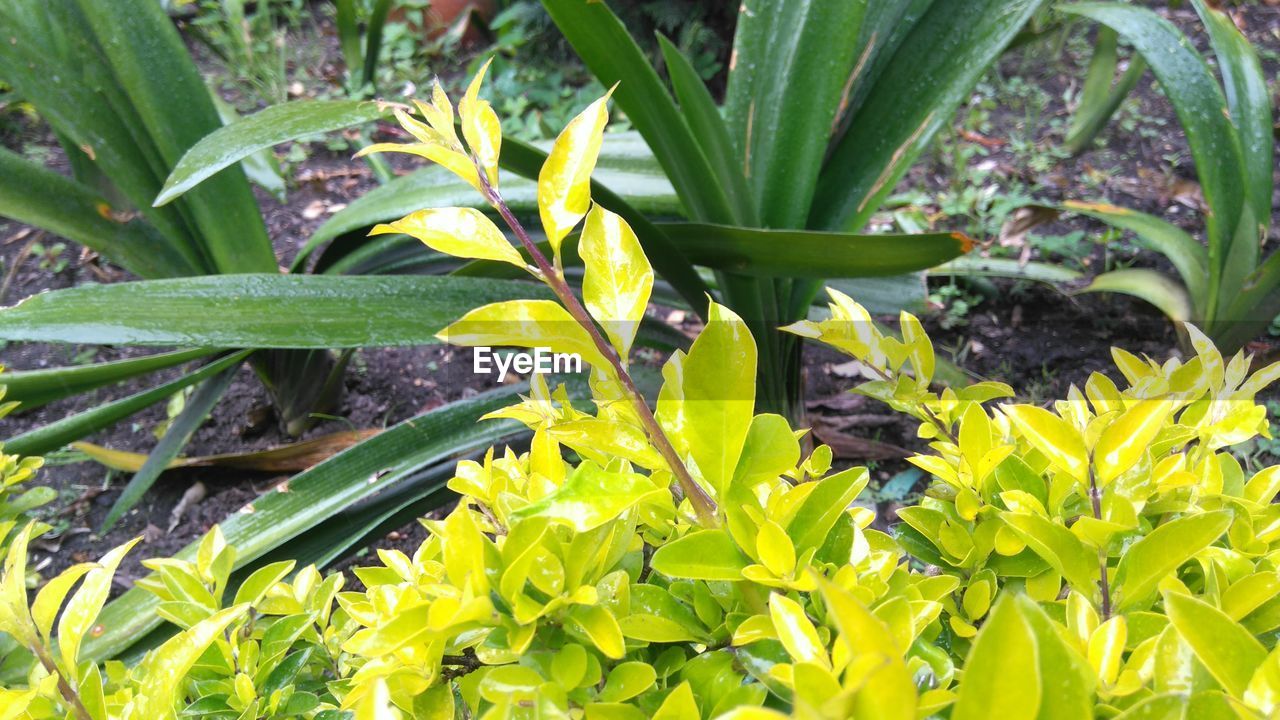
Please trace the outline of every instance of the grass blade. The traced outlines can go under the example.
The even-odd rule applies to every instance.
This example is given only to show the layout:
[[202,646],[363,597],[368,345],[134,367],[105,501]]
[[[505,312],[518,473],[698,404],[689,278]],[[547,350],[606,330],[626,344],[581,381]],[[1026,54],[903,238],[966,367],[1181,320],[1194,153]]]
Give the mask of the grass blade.
[[199,348],[154,354],[144,357],[86,365],[26,371],[6,372],[3,377],[3,383],[8,387],[7,398],[21,402],[24,410],[29,410],[63,398],[87,392],[94,389],[205,357],[219,351],[212,349]]
[[173,458],[177,456],[225,393],[239,369],[239,365],[231,365],[206,380],[194,391],[182,410],[173,420],[140,469],[135,473],[108,512],[98,532],[101,536],[109,531],[124,514],[134,507],[156,480]]
[[117,422],[171,396],[178,391],[212,376],[231,366],[236,366],[250,354],[252,350],[243,350],[219,359],[190,374],[161,385],[112,402],[107,403],[11,438],[5,444],[6,451],[22,455],[40,455],[55,450]]

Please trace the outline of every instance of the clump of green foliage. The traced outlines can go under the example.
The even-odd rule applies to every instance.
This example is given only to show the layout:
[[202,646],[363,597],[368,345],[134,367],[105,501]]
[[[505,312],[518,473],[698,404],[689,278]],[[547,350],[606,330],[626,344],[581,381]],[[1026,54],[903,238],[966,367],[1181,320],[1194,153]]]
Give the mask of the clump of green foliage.
[[[924,501],[900,511],[895,533],[872,528],[873,512],[852,504],[868,482],[866,468],[834,470],[829,447],[802,452],[802,436],[781,415],[754,412],[757,348],[743,320],[717,303],[692,346],[669,357],[653,407],[638,390],[627,359],[652,288],[653,273],[626,221],[591,202],[588,184],[607,116],[604,97],[574,119],[558,138],[539,179],[538,202],[551,256],[534,243],[499,192],[497,118],[478,96],[478,79],[460,103],[462,138],[444,92],[419,107],[427,123],[400,117],[419,142],[407,148],[452,170],[481,191],[520,243],[514,247],[488,216],[467,208],[422,210],[382,230],[411,233],[443,253],[511,263],[541,282],[555,299],[511,300],[475,309],[440,333],[453,344],[536,346],[580,354],[591,370],[586,393],[536,377],[527,398],[490,416],[520,420],[534,432],[527,452],[491,449],[480,459],[459,462],[450,486],[461,499],[414,553],[379,550],[380,565],[355,571],[364,590],[342,592],[342,579],[281,563],[262,568],[231,593],[234,551],[213,531],[192,558],[150,561],[155,575],[141,582],[180,631],[132,667],[86,663],[78,655],[127,546],[57,576],[27,605],[24,554],[33,527],[19,532],[0,579],[0,626],[37,657],[26,686],[0,691],[4,708],[18,718],[308,717],[403,718],[847,718],[872,719],[1270,717],[1280,706],[1280,598],[1274,544],[1280,537],[1280,465],[1248,476],[1225,449],[1267,432],[1266,410],[1253,397],[1280,375],[1280,363],[1250,374],[1249,357],[1226,359],[1193,327],[1194,357],[1161,363],[1114,351],[1125,388],[1100,373],[1052,407],[991,403],[1014,396],[1002,382],[934,391],[935,349],[914,316],[902,313],[899,337],[879,331],[864,307],[832,290],[829,320],[795,323],[786,330],[847,352],[876,377],[856,390],[917,419],[930,450],[911,459],[934,478]],[[564,238],[581,226],[577,252],[585,268],[581,301],[563,278]]]

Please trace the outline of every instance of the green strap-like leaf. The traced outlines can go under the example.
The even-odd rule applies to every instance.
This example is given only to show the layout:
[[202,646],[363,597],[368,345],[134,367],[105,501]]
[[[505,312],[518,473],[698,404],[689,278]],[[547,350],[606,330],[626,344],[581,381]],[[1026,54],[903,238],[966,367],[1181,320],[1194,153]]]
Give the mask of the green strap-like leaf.
[[1081,3],[1062,7],[1063,11],[1091,19],[1115,30],[1145,58],[1173,106],[1187,136],[1206,203],[1211,209],[1207,216],[1210,273],[1208,315],[1213,316],[1217,301],[1219,275],[1227,260],[1236,224],[1240,221],[1245,195],[1245,181],[1239,136],[1231,122],[1229,107],[1221,89],[1203,58],[1198,54],[1185,36],[1169,21],[1146,8],[1123,3]]
[[1193,303],[1185,288],[1174,280],[1157,271],[1143,268],[1129,268],[1107,272],[1098,276],[1086,287],[1079,292],[1115,292],[1127,294],[1149,302],[1171,319],[1178,322],[1189,322],[1194,316]]
[[[186,150],[223,125],[199,73],[175,27],[157,3],[105,3],[94,0],[77,0],[118,84],[141,124],[132,130],[146,133],[154,144],[160,162],[168,166],[175,165]],[[188,195],[186,204],[197,238],[218,272],[271,272],[278,266],[256,201],[241,169],[229,168]]]
[[47,453],[113,424],[167,398],[179,391],[243,361],[253,351],[243,350],[219,359],[194,372],[167,383],[68,417],[9,439],[5,443],[5,451],[22,455],[39,455]]
[[661,33],[658,38],[668,73],[681,110],[698,142],[703,149],[716,173],[722,180],[739,224],[754,226],[760,221],[746,181],[745,168],[741,155],[736,152],[725,123],[709,91],[688,58]]
[[808,227],[827,229],[860,229],[942,126],[951,122],[955,109],[1044,0],[968,0],[964,2],[934,2],[905,37],[850,121],[850,126],[831,153],[817,187]]
[[436,343],[435,333],[473,308],[502,300],[550,296],[543,288],[532,284],[474,278],[434,277],[262,275],[228,275],[83,286],[36,295],[11,308],[0,310],[0,338],[14,340],[107,344],[318,349],[378,346],[404,346]]
[[7,386],[6,399],[21,402],[25,411],[59,399],[86,392],[104,386],[208,356],[218,351],[210,349],[191,349],[150,355],[143,357],[94,364],[26,371],[7,372],[0,376],[0,384]]
[[239,369],[238,365],[232,365],[203,382],[192,394],[181,411],[173,420],[140,469],[135,473],[107,513],[97,534],[105,535],[123,515],[135,506],[173,459],[181,452],[192,436],[224,394]]
[[261,150],[286,142],[374,121],[391,113],[386,107],[372,101],[340,100],[310,100],[291,102],[275,105],[221,127],[200,140],[183,154],[154,202],[157,207],[171,202],[218,172]]
[[[1207,296],[1208,255],[1204,246],[1184,230],[1153,215],[1106,204],[1074,202],[1068,201],[1063,208],[1094,218],[1113,226],[1134,233],[1141,244],[1166,256],[1178,272],[1194,302],[1201,303]],[[1205,307],[1197,307],[1197,311],[1203,313]]]
[[613,97],[637,130],[643,135],[669,177],[690,217],[703,221],[733,222],[733,212],[722,181],[715,173],[706,155],[643,52],[636,44],[620,21],[604,2],[589,3],[578,0],[543,0],[543,4],[553,20],[595,77],[605,86],[618,85]]
[[[431,484],[413,486],[413,482],[422,470],[445,462],[450,469],[458,455],[476,451],[521,432],[521,426],[509,421],[478,421],[481,416],[518,401],[519,393],[529,391],[526,385],[513,385],[465,399],[418,415],[371,438],[290,479],[289,485],[270,491],[219,523],[227,542],[237,549],[237,568],[247,567],[286,543],[310,533],[321,532],[346,510],[359,515],[379,496],[403,493],[399,497],[425,497],[442,489],[447,475],[435,475]],[[85,639],[81,657],[99,659],[115,656],[162,622],[154,611],[157,598],[137,588],[126,593],[106,607],[98,620],[106,632]],[[195,558],[195,543],[175,555],[180,558]]]
[[1265,229],[1270,223],[1273,176],[1273,133],[1271,96],[1257,52],[1223,9],[1202,0],[1192,1],[1208,32],[1224,82],[1230,118],[1239,133],[1244,170],[1246,174],[1246,197],[1252,206],[1255,220]]
[[143,221],[129,219],[126,214],[116,218],[115,212],[96,192],[76,181],[28,161],[0,147],[0,215],[41,228],[83,245],[143,277],[156,277],[196,274],[198,259],[186,253],[185,247],[164,237]]
[[1072,155],[1077,155],[1088,149],[1101,130],[1132,91],[1146,70],[1146,64],[1140,55],[1134,55],[1121,78],[1113,83],[1117,62],[1117,36],[1114,30],[1103,26],[1098,32],[1092,57],[1078,104],[1064,138],[1064,147]]
[[746,159],[748,180],[763,223],[768,227],[804,228],[844,93],[851,88],[859,62],[859,37],[867,0],[754,0],[745,4],[739,21],[768,27],[762,33],[752,33],[753,42],[735,43],[736,65],[754,65],[750,88],[744,88],[750,98],[745,118],[734,128]]

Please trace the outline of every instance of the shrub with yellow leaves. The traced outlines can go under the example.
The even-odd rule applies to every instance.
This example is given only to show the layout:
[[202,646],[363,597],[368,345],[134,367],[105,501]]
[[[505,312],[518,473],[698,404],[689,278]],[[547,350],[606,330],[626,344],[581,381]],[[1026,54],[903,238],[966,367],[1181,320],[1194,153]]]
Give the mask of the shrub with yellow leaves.
[[[1280,581],[1272,545],[1280,535],[1280,467],[1247,476],[1225,448],[1267,431],[1265,413],[1253,397],[1280,374],[1280,365],[1250,375],[1248,357],[1226,360],[1192,327],[1196,357],[1160,364],[1115,351],[1125,390],[1099,373],[1053,408],[989,403],[1014,395],[1000,382],[933,390],[934,350],[916,318],[903,314],[900,339],[877,329],[864,307],[833,291],[830,319],[787,328],[847,352],[874,378],[856,389],[918,419],[931,451],[911,459],[935,478],[925,501],[903,510],[894,535],[872,528],[873,512],[854,503],[869,481],[866,468],[833,469],[830,448],[802,452],[803,435],[779,415],[754,413],[756,346],[742,319],[717,303],[693,345],[668,357],[652,408],[630,373],[629,352],[652,289],[653,273],[626,221],[591,201],[588,183],[607,117],[606,97],[589,107],[560,136],[538,181],[539,214],[552,251],[548,258],[503,201],[498,185],[496,128],[475,81],[460,106],[465,147],[454,131],[452,106],[441,91],[419,109],[426,122],[400,115],[418,143],[374,148],[412,152],[440,162],[478,187],[517,242],[512,244],[487,214],[459,209],[424,210],[386,227],[460,257],[510,262],[549,288],[555,299],[514,300],[478,308],[440,332],[452,344],[539,347],[580,354],[590,369],[585,392],[535,376],[527,398],[491,416],[515,419],[533,431],[527,451],[490,449],[481,459],[460,461],[450,485],[461,499],[447,517],[424,521],[429,536],[413,554],[381,549],[381,565],[355,570],[364,590],[341,592],[342,578],[278,563],[255,572],[225,603],[234,553],[215,530],[192,559],[151,561],[155,576],[142,581],[180,632],[131,669],[79,662],[78,641],[92,624],[124,548],[53,579],[28,606],[23,577],[30,526],[20,533],[0,581],[0,626],[38,657],[25,688],[4,689],[5,717],[146,718],[457,718],[830,718],[838,720],[1269,717],[1280,703],[1280,652],[1271,651],[1280,621]],[[580,225],[581,300],[562,270],[562,241]],[[54,649],[51,628],[65,597],[80,582],[62,614]]]

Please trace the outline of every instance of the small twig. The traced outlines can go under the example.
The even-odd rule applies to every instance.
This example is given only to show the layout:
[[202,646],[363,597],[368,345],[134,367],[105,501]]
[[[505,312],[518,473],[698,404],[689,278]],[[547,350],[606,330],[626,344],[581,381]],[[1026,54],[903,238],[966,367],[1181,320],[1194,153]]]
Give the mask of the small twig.
[[[931,410],[927,407],[922,405],[920,406],[927,421],[933,425],[953,444],[959,444],[958,438],[944,422]],[[863,364],[869,368],[887,382],[893,382],[893,377],[887,372],[867,363]]]
[[441,662],[442,668],[440,679],[445,682],[464,676],[480,668],[484,665],[475,654],[474,650],[468,648],[460,655],[449,655],[443,656]]
[[14,258],[11,265],[6,273],[2,284],[0,284],[0,303],[3,303],[14,280],[18,270],[30,255],[33,246],[42,236],[43,232],[37,232],[24,244]]
[[[1107,557],[1105,548],[1100,547],[1098,551],[1100,571],[1101,608],[1104,622],[1111,618],[1111,600],[1109,586]],[[1096,481],[1096,477],[1091,467],[1089,473],[1089,491],[1094,519],[1102,520],[1101,493]]]
[[491,186],[484,169],[477,164],[477,172],[486,197],[511,229],[533,260],[544,280],[576,322],[584,328],[600,353],[609,363],[622,384],[649,437],[675,476],[681,489],[694,508],[703,526],[714,527],[718,525],[716,503],[693,478],[657,421],[643,396],[638,390],[611,344],[606,341],[562,275],[541,252],[495,188]]
[[58,678],[57,685],[60,693],[71,707],[74,714],[80,720],[92,720],[92,717],[75,691],[65,679],[47,650],[37,641],[33,645],[34,652],[46,671]]

